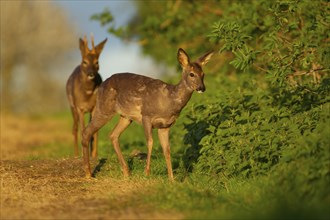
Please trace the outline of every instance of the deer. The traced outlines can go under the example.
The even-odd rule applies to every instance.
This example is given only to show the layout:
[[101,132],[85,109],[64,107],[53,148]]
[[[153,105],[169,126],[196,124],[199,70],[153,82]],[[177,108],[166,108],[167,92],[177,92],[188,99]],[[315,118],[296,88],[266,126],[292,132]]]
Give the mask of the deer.
[[[99,57],[107,40],[107,38],[96,46],[94,44],[94,38],[95,37],[91,36],[92,49],[89,49],[87,39],[85,35],[83,39],[79,38],[79,46],[81,54],[82,59],[81,64],[77,66],[69,77],[66,84],[66,91],[67,97],[70,107],[72,113],[73,121],[73,127],[72,132],[74,139],[74,156],[77,157],[79,156],[78,144],[78,126],[80,125],[81,133],[85,127],[84,119],[84,115],[88,112],[90,115],[90,119],[92,118],[94,113],[96,102],[97,92],[99,87],[102,82],[102,78],[98,72],[99,68]],[[93,158],[97,158],[97,134],[94,134],[93,139],[90,143]]]
[[191,62],[189,56],[181,47],[177,53],[177,58],[182,68],[182,77],[179,83],[175,85],[169,84],[160,80],[137,74],[131,73],[120,73],[114,74],[104,81],[99,87],[94,115],[82,134],[83,158],[83,168],[87,178],[92,178],[91,170],[89,160],[88,143],[94,133],[96,132],[117,114],[120,114],[119,121],[111,132],[109,136],[119,161],[124,177],[128,177],[131,174],[120,149],[119,138],[122,133],[134,120],[143,126],[146,140],[147,150],[147,158],[145,170],[145,174],[149,177],[150,173],[151,156],[153,145],[152,129],[158,129],[158,136],[165,158],[169,180],[174,181],[170,152],[169,135],[170,128],[175,122],[181,111],[186,105],[190,99],[194,91],[201,93],[205,91],[203,66],[208,62],[213,54],[213,51],[206,53],[194,62]]

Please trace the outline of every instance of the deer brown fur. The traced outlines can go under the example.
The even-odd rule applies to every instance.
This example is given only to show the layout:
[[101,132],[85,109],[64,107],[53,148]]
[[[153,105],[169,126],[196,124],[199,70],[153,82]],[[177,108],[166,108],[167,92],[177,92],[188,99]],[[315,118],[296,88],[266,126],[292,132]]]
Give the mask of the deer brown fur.
[[185,51],[180,48],[177,55],[183,70],[181,81],[176,85],[168,84],[160,80],[151,78],[144,76],[131,73],[123,73],[115,74],[102,83],[99,89],[95,111],[94,115],[89,124],[83,132],[82,142],[83,150],[84,167],[87,178],[91,177],[91,171],[89,161],[88,143],[94,133],[98,130],[116,114],[121,115],[118,123],[109,136],[121,165],[124,176],[129,176],[129,169],[125,161],[121,152],[118,139],[122,132],[130,125],[133,120],[143,125],[144,131],[146,137],[148,150],[147,157],[147,162],[145,170],[146,175],[150,175],[150,169],[151,155],[153,144],[152,129],[158,129],[158,135],[166,161],[169,179],[174,180],[173,175],[170,154],[169,133],[170,127],[174,124],[180,113],[191,97],[193,91],[201,92],[205,92],[205,86],[203,81],[204,75],[202,68],[209,60],[214,52],[207,53],[195,62],[190,62],[189,58]]
[[[81,53],[82,59],[81,64],[77,66],[69,78],[66,85],[66,90],[67,96],[70,106],[73,118],[73,125],[74,147],[74,154],[76,157],[79,155],[78,144],[78,125],[80,124],[81,133],[85,127],[84,120],[84,113],[90,113],[90,117],[93,117],[96,101],[96,96],[98,88],[102,81],[101,77],[98,72],[99,68],[98,60],[100,55],[107,40],[107,38],[95,47],[93,36],[92,39],[92,50],[89,49],[87,40],[85,35],[83,40],[79,38],[79,46]],[[97,135],[95,132],[91,145],[92,151],[92,155],[94,158],[97,157]]]

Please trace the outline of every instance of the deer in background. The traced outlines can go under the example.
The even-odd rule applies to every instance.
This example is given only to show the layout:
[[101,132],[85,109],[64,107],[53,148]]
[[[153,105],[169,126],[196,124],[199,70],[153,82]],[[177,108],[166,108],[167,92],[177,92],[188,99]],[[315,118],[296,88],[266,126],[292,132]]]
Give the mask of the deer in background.
[[[85,113],[90,113],[90,117],[92,118],[94,113],[96,101],[97,92],[98,88],[102,82],[101,77],[98,72],[99,68],[99,64],[98,60],[100,55],[107,40],[106,39],[96,46],[94,44],[94,39],[92,35],[91,39],[92,45],[92,50],[89,49],[87,39],[85,35],[83,40],[79,38],[79,47],[81,52],[82,60],[81,64],[77,66],[69,78],[66,85],[66,90],[67,96],[70,106],[73,118],[73,125],[74,147],[74,156],[77,157],[79,156],[78,145],[78,124],[80,124],[81,133],[85,129],[84,116]],[[95,133],[92,140],[90,144],[93,158],[97,158],[97,134]]]
[[84,169],[87,178],[90,178],[92,174],[90,169],[88,144],[93,134],[99,130],[104,125],[116,114],[120,115],[119,121],[109,136],[119,160],[124,176],[129,176],[129,169],[123,157],[118,140],[122,132],[134,121],[143,125],[148,150],[147,155],[147,161],[145,171],[146,175],[150,175],[150,166],[153,143],[152,133],[152,129],[158,129],[158,136],[162,147],[166,162],[169,180],[174,180],[171,162],[170,153],[169,135],[170,127],[174,124],[180,113],[191,97],[194,90],[200,93],[205,92],[205,86],[203,81],[204,75],[202,68],[209,60],[214,52],[206,53],[195,62],[191,62],[188,56],[184,50],[180,48],[177,54],[178,60],[183,70],[181,81],[176,85],[168,84],[160,80],[151,78],[144,76],[131,73],[119,73],[113,75],[101,84],[98,93],[95,111],[91,121],[83,132],[82,138]]

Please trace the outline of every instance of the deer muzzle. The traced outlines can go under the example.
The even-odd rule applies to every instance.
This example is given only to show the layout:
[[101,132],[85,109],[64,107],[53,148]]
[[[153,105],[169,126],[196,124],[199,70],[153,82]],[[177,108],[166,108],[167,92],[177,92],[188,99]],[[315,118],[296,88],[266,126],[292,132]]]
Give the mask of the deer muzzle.
[[204,85],[199,87],[195,90],[199,93],[203,93],[206,89]]
[[97,74],[93,71],[89,71],[88,70],[87,75],[89,79],[94,79],[96,75]]

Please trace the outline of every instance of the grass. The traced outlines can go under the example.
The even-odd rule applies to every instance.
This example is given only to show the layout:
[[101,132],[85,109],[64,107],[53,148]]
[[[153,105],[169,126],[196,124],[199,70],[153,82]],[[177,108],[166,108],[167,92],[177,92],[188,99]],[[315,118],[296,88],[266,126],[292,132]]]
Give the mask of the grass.
[[[154,181],[156,183],[141,191],[137,192],[133,198],[130,198],[129,204],[134,206],[134,204],[143,204],[155,210],[160,210],[165,212],[172,211],[182,213],[185,219],[298,219],[328,219],[329,215],[329,198],[325,198],[323,203],[318,202],[310,205],[309,201],[300,198],[299,192],[290,192],[285,189],[285,186],[279,186],[274,176],[270,175],[254,179],[236,179],[228,181],[226,187],[210,177],[196,174],[190,174],[180,179],[180,170],[178,166],[175,176],[177,177],[176,183],[168,183],[165,162],[162,156],[161,152],[156,152],[153,157],[152,162],[152,175],[148,178],[143,173],[145,162],[135,158],[130,157],[126,154],[127,161],[131,162],[132,175],[130,179],[133,183],[140,182]],[[116,156],[111,155],[100,172],[96,178],[111,178],[122,179],[122,174]]]
[[[133,151],[146,152],[143,128],[134,122],[123,134],[120,139],[121,146],[124,156],[130,167],[132,175],[127,179],[123,178],[116,155],[108,139],[108,135],[118,118],[114,118],[110,123],[100,130],[99,137],[99,161],[92,161],[93,167],[100,166],[95,180],[85,180],[81,165],[81,159],[73,159],[73,142],[71,134],[71,117],[69,113],[64,113],[53,116],[42,116],[30,118],[9,118],[13,124],[20,122],[12,131],[7,127],[2,127],[12,139],[3,148],[10,148],[9,150],[1,149],[4,154],[10,154],[9,160],[2,161],[0,172],[1,176],[1,203],[2,217],[47,219],[70,218],[80,219],[84,218],[95,219],[106,218],[143,219],[147,218],[162,219],[319,219],[329,219],[329,193],[322,200],[309,201],[300,193],[300,189],[292,189],[290,184],[286,183],[279,185],[275,175],[271,173],[255,179],[241,179],[233,178],[219,181],[218,177],[189,172],[183,163],[186,147],[183,143],[184,125],[184,117],[174,126],[171,134],[172,158],[176,182],[172,183],[168,182],[165,161],[155,133],[154,137],[155,141],[152,158],[151,175],[147,178],[144,174],[145,160],[131,156]],[[10,147],[21,153],[15,156]],[[22,142],[18,137],[28,133]]]

